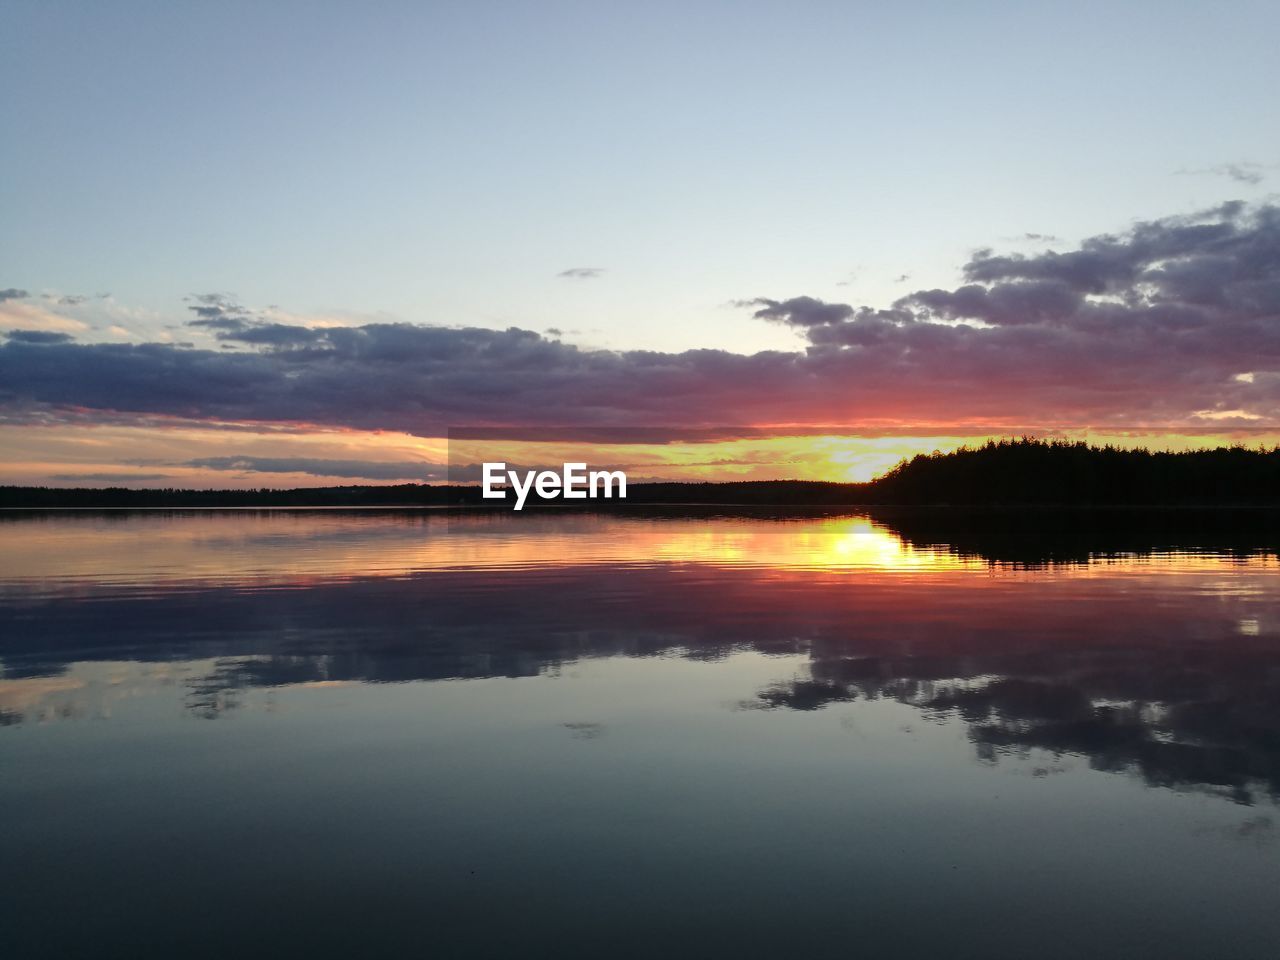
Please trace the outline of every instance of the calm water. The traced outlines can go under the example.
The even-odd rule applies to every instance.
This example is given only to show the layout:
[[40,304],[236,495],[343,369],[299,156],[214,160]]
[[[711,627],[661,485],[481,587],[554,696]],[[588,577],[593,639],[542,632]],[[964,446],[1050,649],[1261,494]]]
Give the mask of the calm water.
[[1162,518],[914,515],[809,517],[484,515],[360,512],[33,514],[0,521],[0,921],[4,957],[885,957],[1276,957],[1280,939],[1280,565],[1265,523]]

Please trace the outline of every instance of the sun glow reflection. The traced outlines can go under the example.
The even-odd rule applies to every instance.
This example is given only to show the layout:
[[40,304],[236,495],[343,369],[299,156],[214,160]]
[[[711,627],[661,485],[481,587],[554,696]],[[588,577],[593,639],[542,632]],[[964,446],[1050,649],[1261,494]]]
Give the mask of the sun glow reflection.
[[[122,586],[140,590],[233,583],[299,586],[319,582],[456,570],[545,570],[575,566],[712,566],[751,569],[762,573],[842,575],[872,572],[894,575],[966,574],[994,569],[981,557],[959,555],[944,546],[916,546],[864,515],[773,519],[738,518],[689,522],[654,517],[571,513],[548,509],[514,517],[509,512],[393,511],[221,511],[184,513],[176,523],[172,512],[67,515],[0,525],[0,585],[26,590],[73,582]],[[1216,556],[1156,556],[1112,558],[1069,571],[1073,578],[1148,570],[1155,564],[1210,572],[1228,561]]]
[[7,547],[0,558],[0,583],[83,580],[99,582],[151,584],[187,581],[248,581],[283,583],[366,576],[399,576],[423,571],[457,569],[524,569],[573,565],[704,564],[785,570],[955,570],[983,565],[977,560],[957,557],[943,549],[916,549],[865,516],[776,520],[738,519],[728,522],[684,523],[648,518],[577,514],[549,510],[513,519],[506,511],[487,513],[347,511],[264,511],[188,513],[176,524],[169,513],[93,515],[51,522],[11,523],[0,529]]

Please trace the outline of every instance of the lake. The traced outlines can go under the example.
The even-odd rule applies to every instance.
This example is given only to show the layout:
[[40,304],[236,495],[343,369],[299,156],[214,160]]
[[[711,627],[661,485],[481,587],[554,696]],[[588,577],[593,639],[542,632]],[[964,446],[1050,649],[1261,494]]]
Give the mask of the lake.
[[1275,957],[1280,936],[1280,578],[1272,515],[896,511],[874,513],[678,510],[625,513],[389,511],[240,511],[11,514],[0,520],[0,920],[6,957],[836,957]]

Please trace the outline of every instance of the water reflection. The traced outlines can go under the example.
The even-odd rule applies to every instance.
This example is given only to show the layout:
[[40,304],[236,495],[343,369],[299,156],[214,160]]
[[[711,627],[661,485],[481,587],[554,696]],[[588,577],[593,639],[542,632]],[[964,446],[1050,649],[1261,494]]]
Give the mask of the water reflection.
[[1080,518],[935,515],[691,516],[268,513],[47,516],[0,522],[0,818],[21,828],[0,832],[0,861],[23,865],[22,881],[0,907],[13,956],[345,956],[420,953],[425,929],[442,956],[840,956],[851,945],[894,956],[1023,957],[1030,942],[1039,956],[1270,957],[1280,926],[1274,907],[1280,763],[1280,599],[1270,519],[1218,515],[1162,526],[1149,515],[1091,531]]
[[[321,685],[539,676],[590,658],[670,656],[706,660],[745,650],[788,658],[780,680],[741,697],[743,705],[809,711],[834,703],[887,699],[912,706],[926,719],[963,718],[979,760],[1035,752],[1086,757],[1095,769],[1129,774],[1152,786],[1195,787],[1247,804],[1280,796],[1280,614],[1274,555],[1262,549],[1257,523],[1248,528],[1256,548],[1224,551],[1221,527],[1213,551],[1121,553],[1044,572],[1007,559],[1013,528],[985,533],[1006,560],[972,556],[972,525],[929,528],[916,516],[894,518],[918,544],[869,518],[661,520],[589,516],[512,519],[265,513],[221,516],[92,518],[8,524],[4,536],[27,551],[28,564],[11,550],[0,617],[4,641],[0,710],[4,723],[81,716],[149,683],[181,684],[188,711],[211,719],[238,708],[246,690]],[[1110,542],[1133,546],[1150,527],[1118,525]]]
[[132,512],[0,516],[0,533],[7,547],[0,559],[0,583],[36,586],[47,583],[163,587],[207,581],[292,584],[350,575],[397,576],[423,571],[480,568],[502,571],[588,563],[630,564],[701,563],[793,569],[957,569],[971,563],[940,547],[913,547],[864,515],[778,517],[751,515],[691,520],[678,514],[622,516],[548,511],[513,518],[509,512],[417,511],[276,511]]
[[757,695],[760,706],[813,710],[832,703],[888,696],[918,708],[930,719],[956,714],[965,720],[979,759],[996,763],[1003,755],[1029,756],[1033,750],[1086,757],[1093,769],[1136,776],[1149,786],[1203,789],[1243,804],[1280,801],[1280,657],[1277,649],[1219,650],[1210,646],[1187,649],[1120,648],[1112,650],[966,658],[965,662],[867,657],[819,659],[812,664],[812,676],[768,687]]
[[319,579],[352,576],[398,576],[422,571],[479,568],[502,571],[590,563],[631,564],[693,563],[781,570],[946,572],[996,564],[1026,567],[1179,556],[1182,568],[1201,561],[1215,567],[1223,560],[1274,561],[1280,553],[1280,512],[1267,510],[1090,511],[905,509],[879,508],[872,511],[778,511],[648,507],[609,515],[546,510],[516,517],[507,512],[341,510],[0,512],[0,585],[65,592],[72,584],[167,588],[200,582],[301,585]]

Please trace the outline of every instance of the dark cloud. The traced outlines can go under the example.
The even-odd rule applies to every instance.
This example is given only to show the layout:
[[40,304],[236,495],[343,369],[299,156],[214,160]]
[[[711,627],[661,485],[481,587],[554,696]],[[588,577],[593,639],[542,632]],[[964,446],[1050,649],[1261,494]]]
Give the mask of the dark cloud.
[[256,323],[240,322],[238,326],[222,328],[216,335],[218,339],[243,343],[281,348],[298,347],[322,343],[326,338],[321,330],[292,325],[273,323]]
[[524,330],[455,329],[397,324],[371,324],[355,328],[249,327],[241,331],[222,330],[218,335],[247,349],[220,352],[155,343],[39,346],[10,342],[0,349],[0,395],[11,405],[25,403],[207,419],[299,422],[400,430],[438,437],[450,424],[681,424],[741,422],[739,411],[754,413],[766,391],[798,401],[793,380],[801,354],[767,353],[745,356],[710,349],[681,353],[588,351]]
[[[1112,412],[1189,414],[1197,410],[1246,407],[1273,421],[1277,416],[1277,376],[1280,372],[1280,208],[1231,202],[1199,215],[1140,223],[1124,235],[1093,237],[1072,251],[1001,255],[981,250],[963,268],[967,283],[957,288],[915,291],[880,312],[801,297],[785,301],[759,300],[756,316],[803,328],[815,354],[836,363],[852,348],[865,360],[858,368],[865,373],[875,357],[880,370],[898,368],[914,388],[928,390],[941,379],[954,384],[956,403],[968,405],[967,391],[1008,395],[1013,409],[1033,410],[1054,395],[1061,410],[1105,412],[1110,395]],[[1227,382],[1240,373],[1252,373],[1253,391],[1235,391]]]
[[65,343],[69,342],[73,339],[69,334],[57,332],[36,330],[13,330],[5,333],[5,338],[10,341],[33,345],[43,345]]
[[0,303],[12,299],[23,299],[29,297],[28,291],[21,289],[9,287],[11,288],[0,289]]
[[256,317],[254,313],[238,303],[233,297],[218,293],[195,294],[188,298],[195,302],[188,308],[198,319],[189,322],[191,326],[203,327],[223,331],[235,331],[243,329],[255,321]]
[[827,303],[809,296],[802,296],[783,301],[761,298],[738,302],[738,306],[757,307],[753,315],[757,318],[802,327],[839,323],[846,320],[854,314],[854,308],[845,304]]
[[1066,283],[1055,280],[1011,283],[991,286],[972,284],[952,290],[933,289],[919,291],[900,301],[903,305],[946,320],[975,320],[991,324],[1036,324],[1071,315],[1080,305],[1083,295]]
[[[212,328],[227,350],[181,349],[171,344],[39,344],[10,339],[0,350],[0,401],[9,411],[57,408],[232,421],[321,424],[439,436],[451,425],[665,426],[674,430],[729,424],[841,424],[863,428],[928,423],[959,428],[1015,420],[1031,428],[1238,425],[1280,428],[1280,208],[1229,203],[1200,215],[1139,223],[1125,234],[1094,236],[1073,249],[1027,254],[980,251],[964,267],[965,282],[956,288],[916,290],[884,309],[825,302],[810,296],[739,301],[761,319],[793,326],[808,340],[803,351],[745,354],[709,349],[678,352],[586,350],[527,330],[430,327],[396,323],[318,329],[268,322],[221,294],[196,298],[194,324]],[[1205,411],[1222,419],[1195,421]]]
[[[1086,240],[1077,251],[998,256],[982,250],[963,268],[967,280],[989,284],[1013,281],[1060,281],[1082,294],[1126,294],[1141,302],[1145,297],[1142,285],[1159,279],[1158,270],[1167,262],[1187,258],[1203,261],[1207,257],[1250,258],[1250,254],[1263,253],[1276,242],[1277,221],[1280,211],[1268,206],[1250,215],[1242,202],[1234,201],[1198,216],[1173,218],[1137,224],[1128,234],[1120,236],[1104,235]],[[1267,269],[1266,262],[1254,262],[1253,267]]]
[[598,278],[605,272],[605,268],[591,267],[575,267],[564,270],[557,274],[557,277],[561,278],[581,280]]
[[223,471],[263,473],[303,473],[315,476],[353,478],[375,480],[413,480],[421,482],[430,479],[443,479],[446,471],[442,465],[423,462],[390,462],[305,458],[277,458],[246,456],[220,456],[195,459],[184,462],[183,466],[195,467]]
[[86,302],[89,298],[84,295],[76,295],[64,295],[57,298],[57,304],[67,306],[76,306]]

